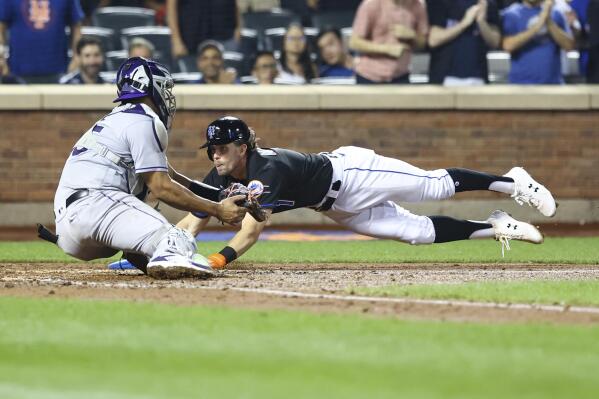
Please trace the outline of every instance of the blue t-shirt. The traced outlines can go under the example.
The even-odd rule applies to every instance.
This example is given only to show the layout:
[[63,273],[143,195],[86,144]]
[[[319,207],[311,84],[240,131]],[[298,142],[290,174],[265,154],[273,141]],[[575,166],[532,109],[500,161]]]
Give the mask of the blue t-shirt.
[[322,64],[319,69],[319,77],[323,78],[338,77],[351,77],[355,76],[355,72],[353,70],[346,67],[342,65],[334,65]]
[[69,46],[65,32],[65,27],[74,25],[81,21],[84,17],[79,0],[51,0],[47,1],[35,0],[0,0],[0,21],[4,22],[9,28],[10,38],[10,52],[9,65],[12,72],[22,76],[32,76],[64,73],[68,65],[67,51]]
[[[530,41],[511,55],[511,68],[509,76],[510,83],[521,84],[563,84],[561,69],[560,48],[550,35],[546,26]],[[503,36],[512,36],[523,32],[536,22],[541,11],[541,7],[530,7],[519,3],[515,3],[503,11]],[[551,18],[561,29],[565,29],[566,23],[561,13],[554,9],[551,13]]]

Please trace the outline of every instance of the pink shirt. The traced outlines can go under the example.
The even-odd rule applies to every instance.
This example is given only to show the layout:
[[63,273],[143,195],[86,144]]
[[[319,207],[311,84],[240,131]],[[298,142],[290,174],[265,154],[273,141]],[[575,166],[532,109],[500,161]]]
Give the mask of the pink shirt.
[[[353,34],[363,39],[379,43],[399,44],[400,42],[394,35],[393,26],[399,24],[410,27],[418,34],[426,35],[429,28],[427,15],[425,6],[422,0],[406,0],[402,3],[409,5],[397,5],[394,0],[363,0],[358,9],[353,25]],[[367,79],[379,82],[386,82],[408,73],[411,60],[411,51],[406,48],[399,59],[383,55],[363,54],[357,59],[356,72]]]

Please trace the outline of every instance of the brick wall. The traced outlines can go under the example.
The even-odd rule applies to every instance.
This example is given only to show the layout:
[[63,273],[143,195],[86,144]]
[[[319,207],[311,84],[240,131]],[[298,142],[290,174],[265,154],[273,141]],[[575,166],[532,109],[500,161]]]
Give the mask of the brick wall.
[[[531,111],[335,111],[244,111],[232,113],[245,119],[257,132],[262,146],[285,147],[308,152],[327,151],[343,145],[354,145],[372,148],[381,154],[398,158],[427,169],[457,166],[504,174],[513,165],[523,165],[562,198],[599,198],[599,113],[588,111]],[[95,121],[103,116],[104,112],[64,111],[0,111],[0,178],[4,183],[0,195],[0,202],[51,202],[64,161],[77,138]],[[179,111],[177,115],[168,150],[169,159],[176,168],[189,175],[200,179],[210,167],[205,153],[197,150],[203,139],[199,134],[207,124],[225,112]],[[479,193],[476,198],[491,198],[493,194]]]

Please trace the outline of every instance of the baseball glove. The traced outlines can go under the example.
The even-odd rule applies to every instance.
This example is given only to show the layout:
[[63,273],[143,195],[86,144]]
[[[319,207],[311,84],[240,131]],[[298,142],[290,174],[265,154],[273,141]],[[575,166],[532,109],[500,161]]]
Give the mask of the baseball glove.
[[239,201],[236,204],[247,209],[249,214],[258,222],[264,222],[267,217],[266,213],[259,203],[258,198],[261,193],[251,189],[240,183],[233,183],[219,193],[219,199],[222,200],[233,196],[240,195],[245,196],[245,200]]

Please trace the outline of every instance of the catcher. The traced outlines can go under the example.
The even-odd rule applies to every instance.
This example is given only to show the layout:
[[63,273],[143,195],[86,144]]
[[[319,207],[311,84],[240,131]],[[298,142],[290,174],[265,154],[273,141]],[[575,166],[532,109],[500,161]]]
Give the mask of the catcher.
[[[556,204],[551,193],[520,167],[512,168],[507,174],[500,176],[459,168],[426,171],[399,160],[377,155],[373,150],[355,147],[342,147],[330,153],[306,154],[280,148],[266,149],[258,148],[254,131],[238,118],[227,116],[212,122],[206,130],[206,143],[200,148],[205,148],[214,166],[204,180],[205,184],[215,187],[227,188],[224,195],[245,194],[252,212],[243,219],[240,230],[221,251],[208,257],[212,268],[222,268],[246,252],[258,239],[270,214],[306,207],[322,212],[337,223],[363,235],[406,242],[412,244],[428,244],[479,238],[497,238],[509,251],[509,240],[513,239],[538,244],[543,243],[543,236],[535,226],[514,219],[503,211],[495,210],[486,221],[459,220],[445,216],[422,216],[413,214],[396,203],[401,202],[416,202],[449,198],[459,191],[488,190],[509,194],[521,205],[525,203],[536,208],[544,215],[550,217],[556,213]],[[188,215],[178,223],[179,227],[196,236],[208,223],[210,215],[195,212]]]

